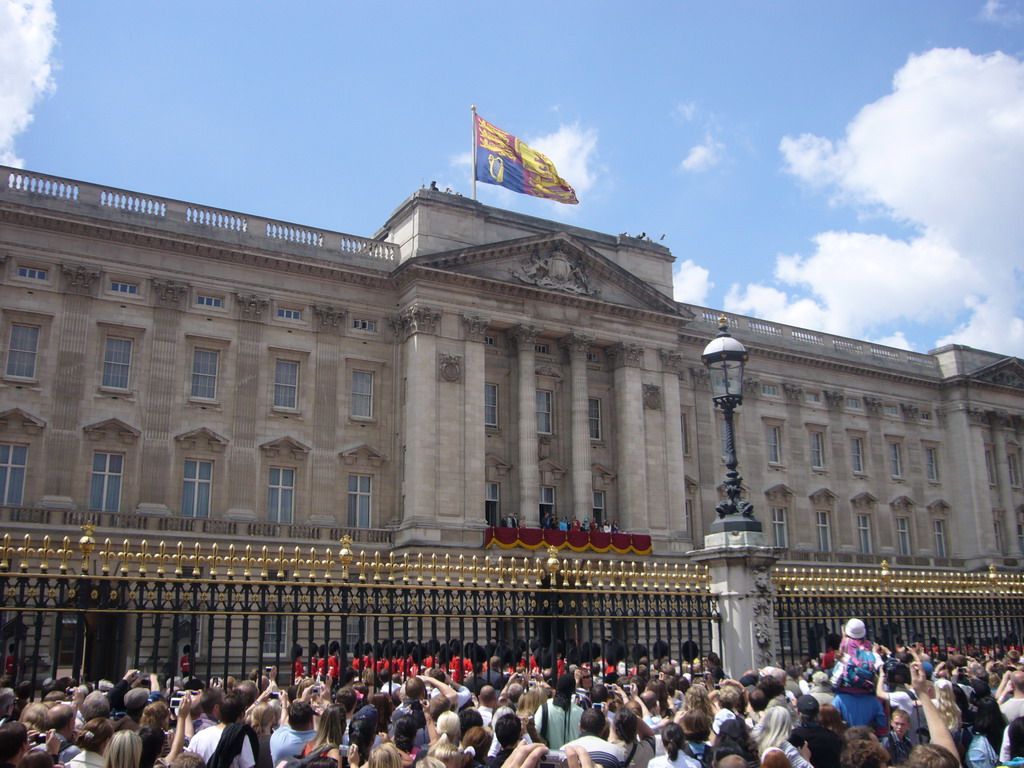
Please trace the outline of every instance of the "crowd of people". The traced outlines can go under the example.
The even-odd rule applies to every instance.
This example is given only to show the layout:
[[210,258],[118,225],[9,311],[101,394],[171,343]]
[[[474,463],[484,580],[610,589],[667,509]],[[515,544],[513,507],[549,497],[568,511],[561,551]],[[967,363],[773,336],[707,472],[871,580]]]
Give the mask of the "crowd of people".
[[1024,766],[1024,669],[1017,649],[968,656],[955,651],[932,655],[919,646],[883,647],[869,640],[864,623],[853,618],[832,651],[787,669],[769,667],[728,678],[714,653],[690,662],[654,654],[635,656],[631,665],[611,658],[561,659],[546,668],[497,656],[453,668],[448,660],[396,657],[383,664],[360,657],[343,664],[335,652],[296,662],[287,686],[271,666],[237,677],[202,679],[191,673],[190,657],[183,657],[178,675],[165,681],[130,669],[117,683],[83,684],[67,678],[46,681],[38,691],[28,682],[0,681],[0,768],[471,768],[880,768],[887,765],[917,768]]

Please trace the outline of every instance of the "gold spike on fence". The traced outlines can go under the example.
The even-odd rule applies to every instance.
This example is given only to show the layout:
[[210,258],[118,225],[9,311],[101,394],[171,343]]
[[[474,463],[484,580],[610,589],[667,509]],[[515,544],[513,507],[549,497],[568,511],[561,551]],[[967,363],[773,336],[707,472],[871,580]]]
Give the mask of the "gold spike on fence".
[[934,571],[891,568],[886,560],[878,568],[838,568],[778,566],[773,569],[772,576],[778,594],[793,596],[857,595],[960,596],[1024,595],[1024,575],[1018,572],[1002,572],[992,566],[985,572]]
[[341,538],[338,549],[296,548],[289,552],[282,546],[275,551],[263,545],[257,552],[248,544],[241,553],[234,544],[227,546],[144,541],[134,544],[126,538],[116,543],[108,537],[97,543],[92,523],[81,526],[84,534],[76,543],[66,536],[58,546],[47,535],[36,541],[29,533],[17,540],[4,533],[0,547],[0,572],[46,575],[54,565],[62,575],[99,575],[109,578],[167,578],[220,581],[270,579],[300,582],[350,581],[359,584],[435,586],[492,589],[546,588],[552,586],[567,589],[708,593],[709,573],[704,565],[571,559],[552,546],[531,557],[480,556],[395,553],[353,551],[351,537]]

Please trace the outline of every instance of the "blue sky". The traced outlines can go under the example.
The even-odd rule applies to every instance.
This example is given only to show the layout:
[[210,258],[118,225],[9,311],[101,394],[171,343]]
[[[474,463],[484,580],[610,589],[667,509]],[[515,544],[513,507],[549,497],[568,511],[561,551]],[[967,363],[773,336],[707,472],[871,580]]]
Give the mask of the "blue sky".
[[662,236],[677,258],[677,299],[921,350],[953,341],[1024,356],[1024,0],[836,2],[523,2],[503,5],[460,2],[353,2],[0,0],[0,161],[28,169],[361,235],[370,235],[402,200],[430,180],[469,195],[470,104],[487,119],[549,154],[582,202],[573,208],[480,184],[477,197],[486,203],[602,231]]

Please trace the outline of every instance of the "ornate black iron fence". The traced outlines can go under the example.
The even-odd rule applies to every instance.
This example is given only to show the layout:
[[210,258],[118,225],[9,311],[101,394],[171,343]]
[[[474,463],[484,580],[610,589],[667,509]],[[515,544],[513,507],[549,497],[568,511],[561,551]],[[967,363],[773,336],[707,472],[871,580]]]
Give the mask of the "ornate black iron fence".
[[513,661],[533,655],[543,667],[560,654],[570,660],[614,654],[629,662],[643,655],[693,658],[717,649],[718,600],[709,592],[707,569],[697,566],[559,559],[554,549],[539,558],[355,554],[346,536],[338,550],[308,551],[244,547],[158,546],[97,543],[89,524],[79,542],[13,541],[7,534],[0,549],[1,641],[15,646],[19,679],[41,680],[62,675],[92,679],[120,675],[128,666],[166,674],[177,673],[184,654],[194,675],[238,675],[268,664],[290,669],[293,648],[338,644],[345,663],[354,658],[417,654],[477,656],[500,652]]
[[854,616],[865,621],[870,637],[891,648],[899,644],[921,643],[933,652],[944,652],[953,647],[970,653],[1018,647],[1024,642],[1024,577],[1019,573],[1001,573],[993,567],[986,573],[964,573],[951,571],[891,570],[884,560],[880,568],[810,568],[776,567],[773,572],[776,593],[775,608],[783,664],[797,662],[806,655],[815,658],[826,649],[828,634],[841,635],[843,623]]

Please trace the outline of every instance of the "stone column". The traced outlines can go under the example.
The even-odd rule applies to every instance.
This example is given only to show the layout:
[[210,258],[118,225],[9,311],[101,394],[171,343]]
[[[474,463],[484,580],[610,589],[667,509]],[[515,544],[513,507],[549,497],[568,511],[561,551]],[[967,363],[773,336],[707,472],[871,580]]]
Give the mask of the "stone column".
[[[46,431],[45,449],[48,461],[40,506],[52,508],[74,508],[75,475],[79,468],[77,457],[82,441],[80,410],[84,399],[87,361],[87,346],[93,285],[101,273],[81,266],[62,265],[65,294],[59,328],[52,328],[58,335],[56,340],[57,356],[56,375],[53,391],[53,422]],[[43,356],[39,355],[37,367],[42,365]]]
[[773,606],[774,588],[769,571],[782,553],[779,549],[757,546],[727,546],[708,547],[696,553],[691,561],[707,564],[710,572],[710,590],[718,597],[721,622],[714,626],[717,636],[713,637],[714,648],[722,647],[724,669],[729,677],[736,679],[748,669],[757,669],[776,664],[775,649],[776,630]]
[[262,343],[263,313],[269,308],[269,299],[248,294],[235,293],[239,321],[237,328],[237,349],[234,363],[237,383],[233,399],[233,431],[229,461],[229,507],[224,516],[229,519],[254,520],[260,505],[261,490],[264,495],[268,478],[260,476],[260,458],[257,452],[257,410],[263,403],[260,397],[259,382],[260,371],[265,365],[265,350]]
[[[405,429],[405,466],[403,488],[404,505],[401,529],[417,528],[433,522],[438,511],[437,482],[438,445],[436,415],[440,409],[437,401],[438,377],[434,374],[437,364],[437,339],[435,335],[442,314],[437,309],[421,305],[414,305],[404,309],[391,323],[402,346],[403,375],[405,382],[405,401],[403,410]],[[403,542],[413,535],[406,532]]]
[[311,460],[311,504],[307,517],[309,523],[347,526],[347,510],[344,479],[339,477],[338,438],[338,425],[339,417],[338,400],[342,355],[341,331],[344,325],[345,310],[324,304],[312,306],[315,336],[314,368],[315,374],[313,413],[313,443]]
[[617,435],[619,494],[617,509],[610,516],[614,519],[618,519],[620,528],[629,531],[647,528],[646,451],[644,436],[644,406],[640,367],[643,361],[643,346],[623,342],[608,349],[608,355],[614,367],[614,377]]
[[149,385],[143,405],[143,430],[142,463],[148,467],[166,467],[168,471],[148,473],[146,481],[140,485],[140,499],[135,512],[167,515],[171,513],[169,503],[175,495],[169,484],[170,477],[175,470],[176,464],[172,454],[171,425],[172,416],[178,416],[181,410],[175,396],[180,386],[180,364],[177,355],[181,318],[187,306],[188,284],[154,278],[152,285],[155,304],[153,311],[152,342],[148,380]]
[[[1007,430],[1010,426],[1009,414],[1004,411],[991,411],[986,414],[989,419],[991,429],[999,505],[1003,513],[1003,546],[1005,551],[1009,539],[1015,534],[1015,519],[1007,444]],[[996,543],[994,533],[994,519],[987,528],[993,531],[992,550],[995,551]]]
[[576,518],[582,521],[590,517],[593,510],[593,482],[591,464],[591,451],[589,427],[589,393],[587,381],[587,354],[594,337],[576,333],[572,333],[559,342],[569,355],[571,372],[571,412],[572,422],[571,443],[572,465],[573,511]]
[[518,371],[517,389],[518,393],[518,436],[519,514],[520,524],[532,526],[539,518],[538,505],[538,487],[539,483],[536,409],[535,344],[541,329],[525,325],[518,325],[509,332],[509,337],[516,346]]
[[465,363],[463,372],[465,397],[464,436],[464,514],[463,519],[466,527],[481,528],[485,527],[484,506],[486,475],[485,457],[486,453],[486,434],[484,424],[485,350],[483,342],[489,321],[484,317],[463,315],[462,320],[465,331],[464,356]]
[[661,349],[659,353],[663,368],[662,381],[663,403],[665,419],[665,450],[667,465],[665,473],[666,479],[668,504],[660,515],[652,510],[652,519],[657,515],[658,521],[651,520],[651,528],[662,527],[678,533],[693,533],[685,530],[685,503],[686,499],[685,464],[681,426],[681,412],[680,379],[682,356],[673,350]]

